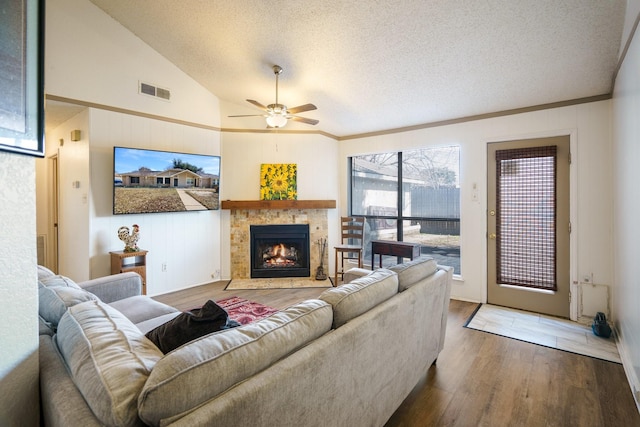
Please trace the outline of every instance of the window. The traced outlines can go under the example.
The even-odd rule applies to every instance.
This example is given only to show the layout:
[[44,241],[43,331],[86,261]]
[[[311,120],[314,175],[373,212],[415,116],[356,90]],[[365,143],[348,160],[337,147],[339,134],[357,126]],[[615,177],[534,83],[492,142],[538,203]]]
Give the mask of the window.
[[[422,247],[422,254],[433,256],[440,264],[452,266],[456,274],[460,274],[460,201],[459,164],[460,150],[458,146],[450,146],[357,156],[351,157],[351,185],[350,200],[351,214],[365,216],[368,224],[368,243],[372,240],[393,240],[420,243]],[[365,262],[371,262],[370,242],[365,249]],[[383,259],[383,265],[397,263],[395,258]]]
[[195,182],[194,178],[186,178],[186,184],[189,188],[190,187],[194,186]]
[[140,184],[140,179],[139,177],[131,176],[130,179],[130,183],[133,184]]
[[496,242],[497,276],[498,283],[557,291],[556,258],[556,213],[557,209],[556,180],[557,146],[552,146],[501,150],[496,151],[496,175],[498,179],[496,185],[496,227],[498,238]]

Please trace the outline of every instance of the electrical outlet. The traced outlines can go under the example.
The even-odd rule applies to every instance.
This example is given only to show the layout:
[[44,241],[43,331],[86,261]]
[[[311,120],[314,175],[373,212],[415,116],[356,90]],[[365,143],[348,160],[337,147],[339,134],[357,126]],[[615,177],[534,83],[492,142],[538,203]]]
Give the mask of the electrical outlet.
[[166,272],[167,270],[167,266],[166,262],[163,262],[161,266],[161,270],[162,272]]

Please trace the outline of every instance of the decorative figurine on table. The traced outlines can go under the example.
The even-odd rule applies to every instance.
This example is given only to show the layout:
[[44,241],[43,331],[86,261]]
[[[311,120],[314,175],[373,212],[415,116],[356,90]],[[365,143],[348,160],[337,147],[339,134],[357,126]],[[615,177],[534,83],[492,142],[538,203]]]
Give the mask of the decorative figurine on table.
[[141,249],[136,245],[139,239],[139,226],[136,224],[132,225],[133,231],[131,234],[129,228],[125,226],[120,227],[118,230],[118,236],[125,244],[124,252],[136,252]]

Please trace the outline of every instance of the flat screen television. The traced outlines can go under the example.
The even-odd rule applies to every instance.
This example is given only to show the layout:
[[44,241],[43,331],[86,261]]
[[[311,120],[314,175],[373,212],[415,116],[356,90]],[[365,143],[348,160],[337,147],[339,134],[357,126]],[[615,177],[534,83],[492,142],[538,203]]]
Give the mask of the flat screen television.
[[113,214],[128,214],[193,211],[215,210],[219,209],[220,156],[194,154],[122,147],[114,147],[113,167]]

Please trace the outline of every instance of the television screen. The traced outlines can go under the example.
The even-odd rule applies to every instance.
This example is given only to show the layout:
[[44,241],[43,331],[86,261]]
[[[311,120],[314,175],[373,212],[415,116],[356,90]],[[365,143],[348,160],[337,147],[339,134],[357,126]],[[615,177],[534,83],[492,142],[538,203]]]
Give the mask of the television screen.
[[220,156],[191,154],[132,148],[114,147],[113,214],[127,214],[169,212],[215,210],[219,208]]

